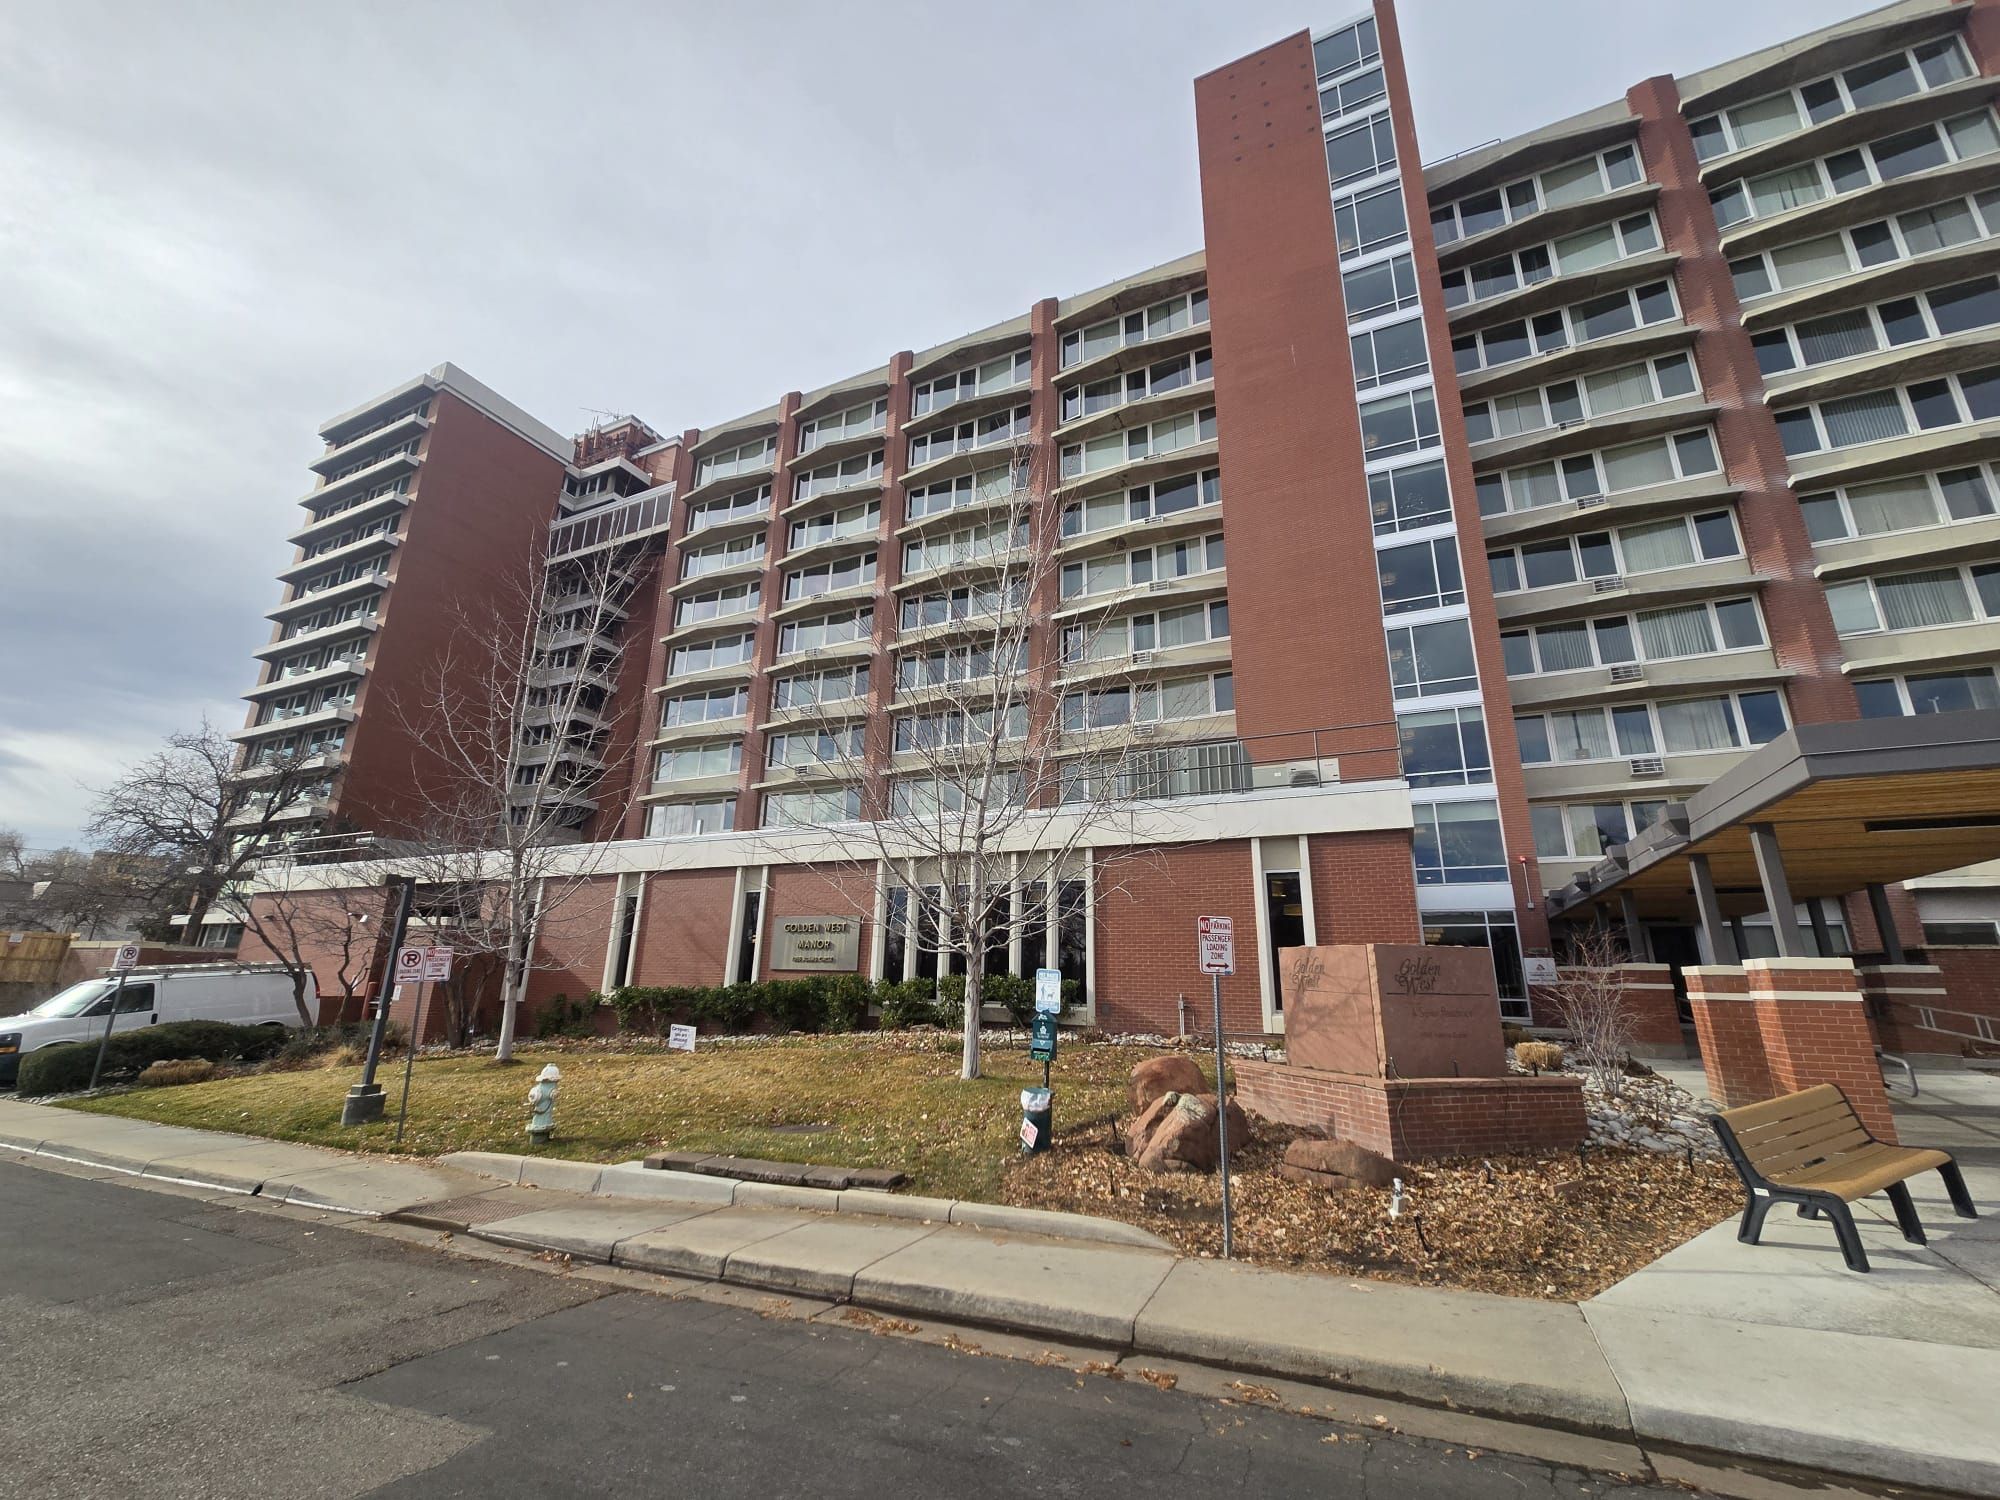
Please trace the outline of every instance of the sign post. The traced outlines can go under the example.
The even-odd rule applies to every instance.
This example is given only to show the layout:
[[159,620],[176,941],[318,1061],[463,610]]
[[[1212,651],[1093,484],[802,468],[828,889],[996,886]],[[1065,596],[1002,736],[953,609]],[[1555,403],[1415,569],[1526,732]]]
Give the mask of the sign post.
[[[425,949],[409,948],[399,949],[397,956],[397,985],[413,982],[438,983],[450,980],[454,950],[447,947],[433,946]],[[400,1145],[404,1134],[416,1046],[422,1034],[427,1011],[427,994],[416,1006],[406,1047],[406,1066],[395,1143]],[[409,977],[412,968],[419,977],[415,981]],[[406,963],[406,955],[414,957],[415,963]]]
[[117,976],[104,1031],[100,1039],[100,1046],[94,1063],[89,1087],[93,1092],[97,1088],[112,1032],[120,1006],[128,972],[139,964],[140,948],[136,943],[125,943],[116,950],[112,967]]
[[1227,1099],[1221,987],[1221,977],[1234,974],[1233,918],[1201,915],[1198,919],[1198,955],[1202,972],[1211,976],[1217,1083],[1219,1148],[1224,1259],[1232,1258],[1233,1242],[1232,1202],[1227,1141]]
[[385,1112],[385,1093],[375,1079],[394,988],[398,981],[399,960],[405,951],[402,946],[413,902],[415,881],[410,877],[390,876],[389,884],[398,890],[395,914],[388,938],[387,972],[378,993],[377,1005],[361,1082],[351,1087],[344,1100],[341,1120],[342,1126],[357,1126],[380,1120]]

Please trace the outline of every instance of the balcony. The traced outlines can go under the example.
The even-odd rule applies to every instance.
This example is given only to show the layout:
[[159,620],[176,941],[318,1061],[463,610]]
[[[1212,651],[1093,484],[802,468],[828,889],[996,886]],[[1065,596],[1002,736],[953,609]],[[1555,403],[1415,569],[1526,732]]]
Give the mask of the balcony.
[[1218,441],[1212,438],[1163,452],[1146,454],[1060,480],[1055,493],[1064,502],[1108,491],[1120,491],[1182,475],[1188,470],[1216,466],[1218,459]]
[[1621,492],[1584,504],[1568,500],[1554,504],[1482,516],[1481,529],[1488,542],[1512,542],[1547,539],[1587,529],[1600,530],[1632,520],[1660,518],[1668,515],[1733,503],[1741,494],[1741,489],[1719,473]]
[[2000,621],[1977,619],[1923,629],[1887,631],[1841,637],[1840,645],[1845,659],[1841,671],[1851,676],[1883,671],[1941,667],[2000,659]]
[[[1942,337],[1928,337],[1862,354],[1763,377],[1768,404],[1786,407],[1802,400],[1825,401],[2000,363],[2000,325]],[[2000,246],[1994,246],[1993,254],[2000,258]]]
[[[402,535],[394,530],[376,533],[308,558],[301,558],[275,576],[282,582],[297,583],[327,569],[349,561],[378,554],[385,554],[401,545]],[[387,567],[386,561],[380,566]]]
[[338,704],[309,712],[273,719],[232,732],[228,738],[239,743],[245,743],[273,735],[338,724],[351,724],[355,718],[355,707],[350,704]]
[[1781,136],[1713,158],[1701,164],[1699,177],[1710,188],[1740,178],[1752,178],[1812,161],[1895,134],[1915,126],[1973,110],[2000,92],[2000,76],[1975,75],[1884,103],[1849,111]]
[[1056,427],[1055,435],[1060,445],[1076,443],[1114,431],[1139,426],[1215,404],[1213,376],[1162,392],[1129,399],[1074,417]]
[[1164,578],[1065,600],[1050,618],[1057,622],[1073,621],[1083,616],[1118,611],[1127,605],[1156,600],[1165,597],[1180,601],[1228,591],[1226,569],[1218,569],[1172,578]]
[[1826,582],[1875,572],[1897,565],[1944,563],[1986,559],[2000,553],[2000,516],[1988,516],[1896,532],[1886,532],[1813,543],[1816,576]]
[[1719,689],[1784,681],[1797,674],[1779,666],[1769,647],[1696,657],[1628,664],[1637,668],[1636,676],[1628,669],[1614,680],[1612,667],[1596,666],[1558,673],[1508,677],[1508,694],[1516,711],[1650,699],[1665,696],[1685,696],[1702,689]]
[[1988,271],[2000,246],[2000,242],[1988,237],[1960,244],[1759,296],[1743,304],[1742,322],[1752,333],[1836,312],[1845,311],[1934,287],[1949,285]]
[[592,509],[550,525],[547,554],[550,559],[578,556],[599,549],[649,536],[664,535],[670,527],[675,496],[672,484]]
[[304,508],[313,509],[342,498],[361,495],[387,479],[414,474],[419,467],[418,456],[404,453],[396,453],[338,480],[320,487],[299,498],[296,503]]
[[329,450],[309,465],[311,470],[323,476],[338,470],[373,448],[397,445],[424,434],[432,425],[430,418],[411,412]]
[[1910,433],[1901,436],[1789,457],[1788,462],[1795,492],[1904,474],[1926,469],[1946,468],[1990,459],[2000,438],[2000,418]]
[[266,826],[273,828],[295,826],[325,816],[331,804],[330,796],[302,798],[273,813],[266,810],[267,805],[253,798],[227,820],[226,826],[233,829]]
[[1698,330],[1684,321],[1674,320],[1641,327],[1598,340],[1575,344],[1492,367],[1469,370],[1459,375],[1461,396],[1470,400],[1557,381],[1582,372],[1632,362],[1692,345]]
[[1531,317],[1669,276],[1681,258],[1675,251],[1657,250],[1621,258],[1579,271],[1553,275],[1505,293],[1464,302],[1449,312],[1449,323],[1454,333],[1474,332],[1493,324]]
[[[1545,243],[1606,221],[1635,214],[1653,205],[1661,190],[1659,183],[1641,181],[1599,196],[1551,208],[1545,208],[1480,233],[1448,243],[1438,248],[1437,259],[1440,271],[1451,271],[1478,261]],[[1454,189],[1442,201],[1449,202],[1468,195]]]
[[252,653],[254,658],[268,662],[316,645],[357,633],[372,633],[379,629],[379,619],[370,614],[305,632],[270,644]]
[[411,498],[406,491],[396,490],[358,503],[319,520],[310,522],[293,532],[286,540],[294,545],[304,547],[326,536],[335,534],[349,526],[374,520],[408,507]]
[[1549,426],[1467,443],[1475,468],[1484,474],[1508,466],[1555,459],[1710,423],[1722,408],[1698,393],[1662,401],[1658,400],[1601,416],[1588,416]]
[[379,568],[349,580],[288,600],[266,614],[265,618],[280,622],[365,595],[386,590],[392,580],[386,569]]
[[1756,573],[1746,559],[1739,557],[1707,562],[1495,595],[1495,608],[1499,623],[1504,627],[1582,618],[1622,607],[1642,609],[1706,598],[1719,592],[1736,593],[1758,589],[1770,581],[1768,576]]
[[1730,259],[1931,204],[1940,199],[1982,191],[2000,182],[2000,152],[1944,163],[1894,180],[1824,197],[1768,217],[1747,219],[1720,231],[1721,251]]
[[[707,566],[703,571],[676,579],[667,585],[667,592],[677,595],[692,591],[698,591],[729,581],[741,581],[760,576],[771,563],[766,549],[740,555],[735,559]],[[697,553],[682,551],[681,558],[683,566]]]
[[1108,680],[1149,680],[1156,675],[1200,669],[1212,671],[1229,667],[1232,658],[1230,638],[1226,636],[1180,646],[1136,650],[1099,660],[1087,660],[1060,667],[1060,681],[1065,686],[1081,686]]
[[1064,556],[1102,547],[1111,542],[1159,542],[1174,539],[1188,533],[1213,530],[1223,526],[1223,507],[1219,504],[1195,506],[1161,515],[1151,515],[1134,518],[1129,515],[1115,523],[1059,536],[1056,552]]
[[290,692],[363,676],[366,671],[364,658],[358,656],[331,663],[308,672],[298,673],[257,684],[241,696],[254,703],[282,696]]

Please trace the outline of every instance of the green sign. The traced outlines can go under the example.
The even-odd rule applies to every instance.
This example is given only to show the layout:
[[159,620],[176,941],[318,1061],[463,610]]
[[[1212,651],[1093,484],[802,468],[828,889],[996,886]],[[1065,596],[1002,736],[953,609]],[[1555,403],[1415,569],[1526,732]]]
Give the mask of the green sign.
[[1034,1061],[1053,1062],[1057,1048],[1057,1029],[1056,1018],[1053,1014],[1040,1013],[1033,1016],[1030,1055]]

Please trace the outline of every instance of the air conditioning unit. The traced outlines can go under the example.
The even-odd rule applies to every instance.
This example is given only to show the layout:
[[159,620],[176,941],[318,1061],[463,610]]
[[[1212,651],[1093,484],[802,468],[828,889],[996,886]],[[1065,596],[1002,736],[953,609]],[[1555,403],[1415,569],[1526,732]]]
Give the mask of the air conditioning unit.
[[1162,732],[1160,726],[1153,724],[1147,723],[1132,726],[1132,733],[1135,738],[1155,738]]
[[1599,494],[1578,498],[1574,502],[1579,510],[1595,508],[1609,504],[1607,496]]
[[1593,592],[1601,594],[1623,591],[1627,587],[1626,580],[1621,576],[1598,577],[1593,580]]
[[1148,592],[1162,592],[1171,588],[1175,580],[1169,579],[1154,579],[1147,584]]
[[1150,665],[1155,660],[1155,653],[1152,649],[1136,650],[1131,653],[1131,663],[1136,666]]
[[1632,757],[1628,763],[1630,775],[1635,778],[1656,778],[1664,776],[1664,766],[1662,758],[1655,756]]
[[1643,666],[1635,663],[1614,664],[1609,670],[1609,680],[1615,684],[1626,684],[1644,682]]

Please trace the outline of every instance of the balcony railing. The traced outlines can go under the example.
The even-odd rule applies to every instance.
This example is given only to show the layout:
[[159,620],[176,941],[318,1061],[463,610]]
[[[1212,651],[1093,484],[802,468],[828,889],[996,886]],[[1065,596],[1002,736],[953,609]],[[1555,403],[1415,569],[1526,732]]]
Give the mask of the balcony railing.
[[649,533],[665,530],[671,519],[675,491],[668,487],[553,523],[550,528],[548,554],[550,558],[565,557]]

